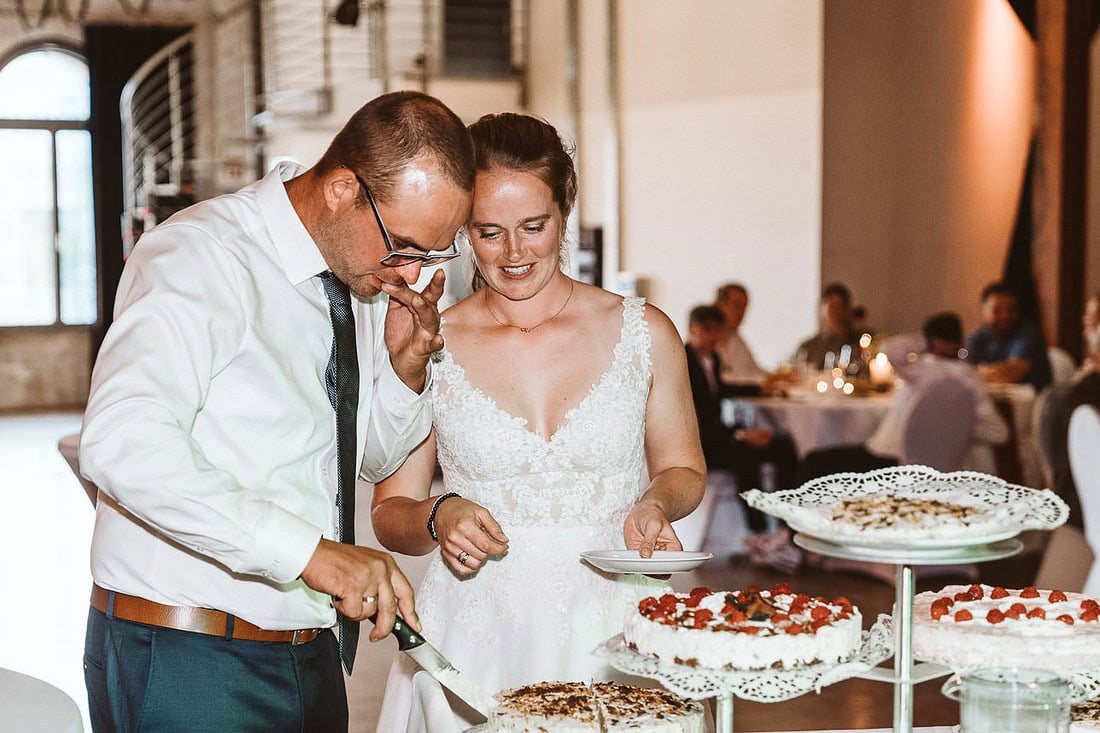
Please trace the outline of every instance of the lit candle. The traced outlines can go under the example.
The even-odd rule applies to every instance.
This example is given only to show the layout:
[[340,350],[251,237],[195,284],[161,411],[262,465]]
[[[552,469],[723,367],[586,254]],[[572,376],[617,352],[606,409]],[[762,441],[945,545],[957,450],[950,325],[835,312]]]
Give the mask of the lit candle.
[[893,381],[894,373],[886,354],[879,352],[869,364],[869,371],[871,383],[876,386],[880,386],[889,384]]

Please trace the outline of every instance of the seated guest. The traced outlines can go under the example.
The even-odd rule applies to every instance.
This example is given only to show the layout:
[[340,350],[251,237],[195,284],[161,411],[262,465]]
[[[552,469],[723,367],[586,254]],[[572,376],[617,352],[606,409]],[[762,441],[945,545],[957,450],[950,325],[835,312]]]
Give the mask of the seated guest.
[[[840,283],[831,283],[822,290],[819,306],[819,315],[820,329],[818,333],[800,344],[794,359],[796,363],[803,363],[812,368],[822,369],[837,365],[845,346],[850,347],[850,359],[856,359],[860,352],[859,340],[861,333],[852,325],[851,310],[851,294],[847,287]],[[827,363],[829,354],[833,354],[831,363]]]
[[1085,372],[1094,371],[1100,371],[1100,292],[1091,296],[1086,302],[1082,317],[1083,357],[1080,376]]
[[716,350],[722,365],[720,377],[724,384],[739,385],[748,383],[763,384],[769,375],[765,370],[758,365],[749,347],[739,333],[739,328],[744,318],[749,302],[748,290],[740,283],[726,283],[717,290],[714,306],[720,310],[725,322],[724,331]]
[[[797,459],[793,444],[789,437],[760,426],[726,426],[721,419],[721,390],[719,378],[723,364],[715,350],[725,330],[722,312],[714,306],[700,305],[691,310],[689,318],[689,337],[685,346],[688,365],[688,372],[704,455],[708,469],[725,469],[735,474],[739,491],[754,488],[792,488],[797,475]],[[757,532],[766,528],[765,518],[757,509],[747,509],[748,528]],[[761,478],[761,467],[766,464],[774,465],[776,472],[776,486],[764,487]]]
[[1020,318],[1017,294],[1004,283],[996,282],[983,288],[981,312],[984,326],[969,336],[966,344],[968,361],[978,366],[978,371],[985,380],[992,384],[1028,383],[1038,391],[1050,384],[1052,379],[1046,344],[1039,330],[1032,324]]
[[900,459],[905,428],[921,385],[935,379],[949,377],[964,382],[976,392],[978,397],[975,427],[970,439],[970,445],[960,468],[994,474],[996,469],[992,446],[1002,444],[1009,436],[1009,429],[1000,415],[973,367],[958,358],[962,337],[962,325],[954,313],[942,313],[930,317],[923,326],[923,336],[903,335],[890,338],[883,345],[882,349],[903,381],[895,392],[886,415],[872,436],[862,446],[851,446],[815,451],[804,459],[802,480],[844,471],[861,472],[896,465]]

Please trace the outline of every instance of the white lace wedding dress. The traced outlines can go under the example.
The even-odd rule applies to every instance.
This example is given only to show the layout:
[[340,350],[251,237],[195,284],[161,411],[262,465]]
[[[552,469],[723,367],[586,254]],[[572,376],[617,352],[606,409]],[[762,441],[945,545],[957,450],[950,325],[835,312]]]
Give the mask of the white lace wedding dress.
[[[625,612],[645,596],[660,593],[669,586],[646,576],[606,574],[583,562],[578,555],[585,550],[623,548],[623,521],[648,482],[644,453],[645,413],[650,384],[650,337],[641,298],[625,298],[621,334],[610,365],[548,441],[527,429],[526,421],[502,411],[488,395],[470,385],[461,366],[446,351],[434,366],[434,419],[445,488],[488,508],[510,539],[506,556],[489,559],[477,574],[460,580],[435,553],[415,599],[425,638],[462,672],[490,693],[531,682],[561,680],[588,681],[623,677],[590,652],[601,642],[622,631]],[[412,703],[412,674],[419,668],[403,655],[391,670],[377,731],[404,732]]]

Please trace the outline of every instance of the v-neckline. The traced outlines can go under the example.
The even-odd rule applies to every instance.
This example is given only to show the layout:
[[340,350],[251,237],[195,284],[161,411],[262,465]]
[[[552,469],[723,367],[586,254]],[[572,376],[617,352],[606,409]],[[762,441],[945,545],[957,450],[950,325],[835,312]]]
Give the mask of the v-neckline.
[[481,388],[473,385],[468,378],[465,368],[455,360],[454,355],[444,347],[444,359],[456,369],[459,377],[464,385],[487,404],[489,408],[518,425],[523,432],[545,445],[551,445],[560,434],[572,424],[574,417],[599,390],[612,372],[617,368],[627,335],[627,302],[624,297],[622,308],[623,313],[618,342],[613,346],[610,365],[598,376],[578,403],[564,413],[562,420],[548,437],[529,429],[530,422],[528,418],[518,416],[500,407],[496,400]]

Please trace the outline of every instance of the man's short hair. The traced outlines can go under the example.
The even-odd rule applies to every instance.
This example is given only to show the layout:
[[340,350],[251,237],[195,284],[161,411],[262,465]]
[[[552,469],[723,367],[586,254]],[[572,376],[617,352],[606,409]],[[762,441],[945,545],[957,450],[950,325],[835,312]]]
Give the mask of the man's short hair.
[[822,291],[820,299],[822,301],[832,296],[839,296],[847,307],[851,302],[851,295],[850,290],[843,284],[836,281],[825,286]]
[[437,98],[415,91],[398,91],[376,97],[356,111],[334,138],[316,166],[317,172],[323,175],[341,166],[348,167],[368,184],[377,199],[384,200],[391,194],[403,169],[418,158],[427,157],[434,161],[447,179],[465,191],[472,191],[475,174],[475,162],[473,144],[465,125],[457,115]]
[[931,316],[924,322],[922,331],[926,342],[930,344],[933,339],[938,339],[961,344],[963,337],[963,331],[961,321],[957,314],[950,312],[943,312]]
[[1004,295],[1012,298],[1018,300],[1018,295],[1014,289],[1002,281],[996,281],[985,286],[981,292],[981,302],[984,303],[990,297],[994,295]]
[[722,325],[726,322],[722,311],[713,305],[700,305],[695,307],[690,311],[689,318],[689,325]]
[[746,287],[740,283],[731,282],[722,285],[716,290],[715,303],[721,303],[726,301],[732,292],[739,292],[748,299],[748,292]]

